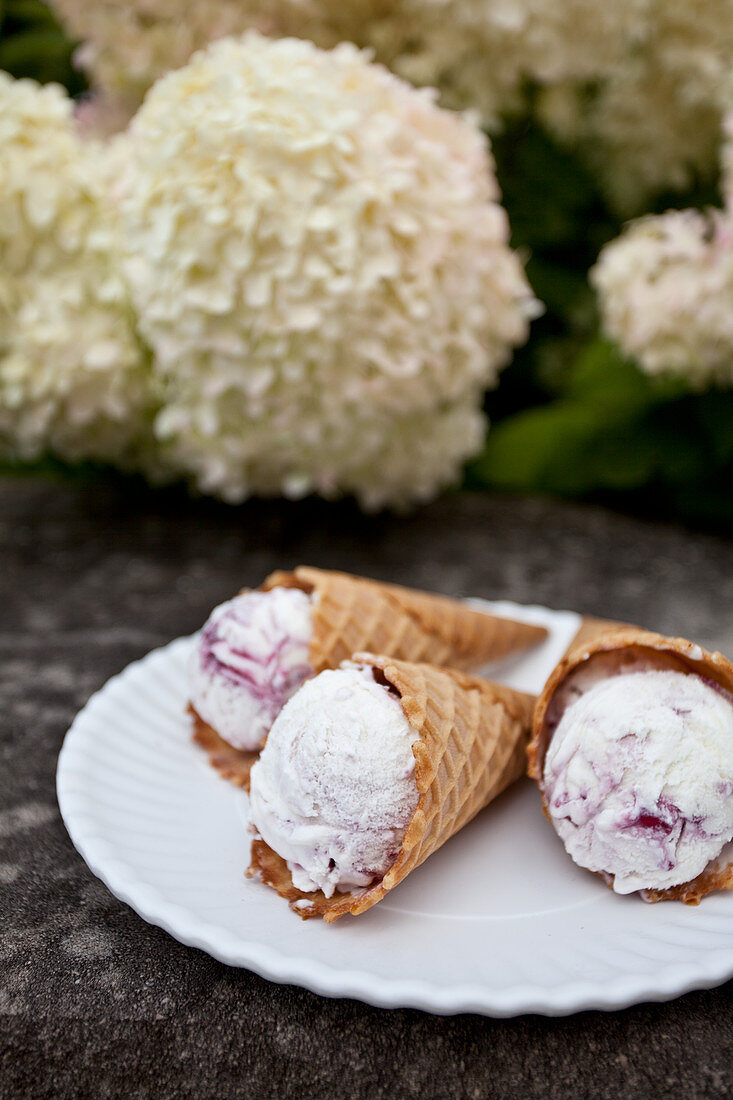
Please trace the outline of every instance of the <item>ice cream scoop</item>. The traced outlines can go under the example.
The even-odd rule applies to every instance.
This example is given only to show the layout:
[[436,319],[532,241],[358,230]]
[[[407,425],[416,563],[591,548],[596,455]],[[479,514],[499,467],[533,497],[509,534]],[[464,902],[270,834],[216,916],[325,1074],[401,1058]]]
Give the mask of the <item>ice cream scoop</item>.
[[239,750],[255,750],[260,747],[278,713],[293,693],[313,671],[309,662],[309,645],[312,633],[312,597],[298,589],[277,587],[267,592],[248,591],[218,606],[212,613],[204,626],[190,664],[190,700],[195,713],[230,745]]
[[251,774],[251,814],[255,835],[248,875],[275,889],[301,917],[320,916],[330,922],[346,914],[360,915],[378,902],[524,771],[533,698],[457,671],[359,653],[338,670],[324,672],[305,684],[284,707]]
[[543,774],[549,817],[571,856],[582,867],[612,875],[614,890],[620,894],[648,888],[663,889],[694,879],[733,837],[733,705],[720,690],[697,676],[669,670],[636,671],[601,680],[566,708],[548,747]]
[[418,799],[412,744],[416,736],[403,712],[397,694],[375,679],[371,667],[353,667],[323,672],[303,686],[284,707],[272,728],[265,747],[251,773],[250,799],[252,823],[267,844],[286,860],[295,888],[306,892],[321,890],[327,899],[338,891],[367,886],[383,876],[395,860]]
[[602,875],[618,894],[640,891],[647,901],[673,897],[695,903],[709,890],[733,887],[733,869],[722,859],[733,836],[733,664],[720,654],[712,654],[687,641],[608,624],[571,649],[550,678],[537,704],[529,754],[531,775],[539,781],[546,813],[575,863]]

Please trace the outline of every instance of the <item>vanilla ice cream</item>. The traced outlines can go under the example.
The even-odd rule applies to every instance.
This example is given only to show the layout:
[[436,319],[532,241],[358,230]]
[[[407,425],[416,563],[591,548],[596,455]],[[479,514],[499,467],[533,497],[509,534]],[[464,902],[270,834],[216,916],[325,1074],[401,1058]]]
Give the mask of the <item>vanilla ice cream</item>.
[[197,714],[225,740],[238,749],[255,750],[261,745],[278,713],[293,693],[313,673],[309,661],[309,646],[312,634],[312,597],[299,589],[276,586],[268,592],[252,591],[241,594],[217,607],[205,624],[190,664],[190,701]]
[[288,702],[273,725],[262,754],[251,772],[251,821],[268,846],[286,860],[295,888],[307,892],[320,889],[326,895],[368,886],[382,878],[397,857],[407,827],[419,801],[411,746],[417,736],[405,717],[396,691],[376,680],[372,668],[351,666],[323,672],[303,685]]
[[663,669],[650,669],[609,676],[591,685],[564,710],[547,749],[543,772],[545,798],[549,815],[569,854],[580,866],[612,876],[614,889],[623,894],[645,889],[663,889],[693,880],[733,837],[733,699],[721,688],[697,675]]

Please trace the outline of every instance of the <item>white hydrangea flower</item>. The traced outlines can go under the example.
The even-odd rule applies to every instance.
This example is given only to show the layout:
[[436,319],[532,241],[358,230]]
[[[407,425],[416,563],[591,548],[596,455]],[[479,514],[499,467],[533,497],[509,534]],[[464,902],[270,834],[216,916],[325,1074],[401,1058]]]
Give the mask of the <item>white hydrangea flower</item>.
[[33,289],[18,309],[4,356],[0,357],[0,447],[6,455],[30,461],[48,452],[69,461],[88,460],[109,460],[124,466],[135,465],[149,407],[148,373],[125,306],[125,292],[117,275],[109,270],[107,256],[85,254],[77,264],[65,264],[58,272],[33,279]]
[[127,293],[119,272],[115,223],[106,196],[110,162],[99,146],[82,144],[75,132],[70,101],[60,88],[15,80],[0,72],[0,307],[0,451],[7,456],[28,459],[49,451],[68,459],[110,459],[124,461],[140,436],[150,401],[147,364],[133,327]]
[[547,87],[570,81],[575,85],[597,79],[622,61],[641,12],[649,0],[620,0],[610,5],[594,0],[402,0],[386,8],[362,31],[362,40],[376,48],[377,56],[395,71],[418,84],[438,87],[447,106],[478,109],[485,125],[493,129],[500,124],[501,116],[521,105],[527,80]]
[[733,223],[729,214],[713,213],[706,216],[694,211],[676,211],[634,222],[620,237],[605,248],[590,276],[599,294],[604,328],[608,335],[649,374],[673,373],[683,375],[695,391],[714,383],[733,386]]
[[[397,502],[433,494],[481,444],[478,408],[513,346],[526,339],[528,319],[537,309],[517,257],[508,246],[508,228],[484,137],[469,121],[436,107],[431,93],[415,91],[345,43],[329,53],[297,39],[269,40],[252,32],[240,40],[224,39],[154,86],[131,125],[120,195],[127,273],[141,332],[151,349],[164,403],[155,426],[167,462],[188,474],[202,491],[238,501],[251,493],[354,492],[364,503]],[[451,439],[449,425],[456,425],[462,438]]]
[[650,0],[617,0],[612,6],[595,0],[387,0],[254,0],[136,0],[135,4],[118,0],[54,0],[54,5],[72,34],[83,41],[78,58],[98,86],[135,104],[158,77],[186,63],[194,51],[219,38],[253,29],[272,36],[303,36],[324,47],[346,41],[376,48],[377,58],[417,84],[440,87],[450,105],[480,108],[486,121],[493,120],[519,100],[523,82],[531,78],[543,84],[594,79],[620,61]]
[[716,163],[722,115],[731,101],[733,65],[733,0],[645,0],[631,34],[623,57],[600,73],[592,95],[568,82],[549,88],[540,99],[540,113],[562,139],[576,142],[595,169],[610,199],[620,211],[637,212],[648,195],[665,188],[684,189],[698,176],[712,178]]
[[40,86],[31,80],[16,80],[0,70],[0,254],[2,258],[2,276],[7,279],[22,275],[32,263],[35,270],[44,271],[56,266],[59,256],[76,252],[85,239],[93,200],[88,196],[84,181],[84,167],[78,157],[78,146],[71,118],[71,103],[61,88],[55,85]]
[[343,40],[357,40],[387,8],[382,0],[291,0],[135,0],[131,3],[127,0],[53,0],[53,5],[70,34],[82,42],[75,60],[89,75],[94,85],[105,93],[104,107],[117,116],[126,113],[129,118],[141,101],[145,92],[159,77],[187,63],[193,54],[215,40],[253,30],[275,37],[290,36],[309,38],[324,46],[332,46]]
[[540,86],[539,113],[562,139],[580,144],[619,209],[637,209],[648,193],[666,187],[685,187],[695,175],[713,172],[721,112],[730,100],[733,65],[733,0],[616,0],[611,4],[597,0],[386,0],[151,0],[96,0],[54,0],[70,31],[85,42],[78,55],[104,93],[94,109],[97,123],[108,126],[131,112],[157,77],[187,62],[193,51],[222,36],[255,29],[271,35],[306,37],[325,47],[347,40],[373,48],[377,59],[415,84],[438,87],[445,106],[478,109],[485,127],[498,127],[502,116],[520,106],[527,81]]
[[651,0],[617,0],[612,6],[595,0],[387,0],[253,0],[135,0],[133,4],[117,0],[53,0],[69,32],[83,41],[77,57],[103,95],[98,106],[96,124],[109,126],[132,113],[146,91],[160,76],[187,63],[193,52],[222,37],[253,29],[274,37],[305,37],[326,48],[347,40],[374,49],[377,59],[414,84],[438,87],[446,106],[478,109],[485,125],[498,126],[501,115],[520,105],[526,80],[554,86],[562,82],[596,80],[621,62],[630,42],[638,36],[638,23]]

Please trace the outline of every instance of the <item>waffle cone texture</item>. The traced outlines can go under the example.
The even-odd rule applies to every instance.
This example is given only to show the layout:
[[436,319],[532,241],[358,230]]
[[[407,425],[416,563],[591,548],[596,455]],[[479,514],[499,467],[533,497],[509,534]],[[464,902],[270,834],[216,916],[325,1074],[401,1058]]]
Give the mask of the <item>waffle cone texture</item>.
[[216,730],[202,719],[193,706],[189,704],[188,711],[193,723],[193,741],[207,753],[210,763],[220,775],[234,785],[249,791],[251,769],[259,756],[259,750],[244,750],[236,748],[223,739]]
[[547,636],[544,628],[491,615],[470,608],[464,601],[383,583],[343,573],[301,566],[292,572],[279,571],[270,575],[261,586],[266,591],[277,586],[296,587],[315,595],[313,610],[313,635],[310,646],[310,663],[315,673],[334,668],[357,652],[385,654],[400,660],[443,665],[462,670],[470,670],[536,644]]
[[[365,651],[391,655],[400,660],[450,666],[459,669],[476,668],[543,641],[548,632],[542,627],[503,618],[471,609],[464,601],[383,583],[343,573],[302,566],[291,572],[277,571],[268,576],[261,586],[263,592],[279,586],[298,588],[315,597],[312,610],[313,633],[309,649],[309,662],[314,674],[337,667],[356,652]],[[188,707],[193,720],[193,739],[207,753],[211,765],[227,780],[248,790],[250,771],[260,752],[233,748],[190,707]]]
[[[544,759],[550,740],[564,709],[560,693],[581,679],[591,662],[595,668],[607,668],[610,676],[624,671],[624,667],[646,657],[656,667],[700,676],[717,684],[733,695],[733,662],[719,652],[710,652],[683,638],[665,636],[628,625],[593,619],[586,619],[565,655],[553,671],[537,701],[534,713],[532,735],[528,750],[528,773],[539,785],[545,813],[549,819],[543,783]],[[639,891],[645,901],[680,900],[688,904],[697,904],[706,894],[723,889],[733,889],[733,865],[724,860],[711,862],[695,880],[665,889]],[[603,878],[609,887],[613,887],[613,876],[603,874]]]
[[293,910],[304,919],[318,915],[330,923],[347,914],[358,915],[370,909],[523,773],[526,766],[526,750],[534,701],[531,696],[449,669],[359,652],[353,660],[374,667],[376,675],[397,690],[404,713],[416,735],[412,748],[415,759],[415,778],[419,794],[418,803],[405,834],[397,859],[381,881],[363,890],[325,897],[321,891],[304,893],[294,888],[286,862],[259,837],[253,841],[249,877],[258,878],[288,900]]

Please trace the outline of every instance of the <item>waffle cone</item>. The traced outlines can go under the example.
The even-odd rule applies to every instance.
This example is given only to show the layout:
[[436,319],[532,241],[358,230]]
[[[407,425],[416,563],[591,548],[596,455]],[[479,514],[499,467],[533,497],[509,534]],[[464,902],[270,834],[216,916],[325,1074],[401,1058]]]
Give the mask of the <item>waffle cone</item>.
[[300,588],[317,596],[313,609],[313,636],[310,649],[311,664],[315,672],[337,667],[356,652],[364,651],[389,655],[399,660],[442,665],[465,670],[473,669],[539,643],[548,634],[544,628],[491,615],[471,608],[463,601],[340,573],[301,566],[289,573],[278,571],[267,578],[262,587],[266,590],[281,585]]
[[567,649],[565,657],[582,645],[589,645],[600,638],[605,638],[619,631],[630,629],[628,624],[612,620],[607,620],[586,616],[582,621],[580,628]]
[[296,890],[286,863],[259,837],[253,841],[249,876],[258,878],[288,900],[300,917],[322,916],[329,923],[347,914],[358,915],[371,908],[524,772],[526,764],[526,745],[534,699],[530,696],[453,670],[360,653],[353,659],[372,666],[399,694],[403,710],[417,737],[412,747],[419,800],[404,837],[397,859],[380,883],[354,894],[337,894],[327,899],[321,891],[306,893]]
[[[537,701],[534,712],[532,734],[528,750],[528,774],[537,781],[542,795],[544,811],[548,815],[542,776],[547,746],[565,708],[573,683],[580,684],[591,660],[595,669],[605,666],[611,674],[623,671],[624,665],[634,664],[641,658],[651,658],[656,667],[702,676],[733,694],[733,662],[718,652],[710,652],[683,638],[669,637],[624,624],[591,619],[586,619],[565,655],[553,671]],[[689,904],[696,904],[708,893],[722,889],[733,889],[733,862],[712,861],[696,879],[667,889],[641,891],[646,901],[681,900]],[[604,880],[612,887],[614,877],[603,875]]]
[[[313,633],[310,645],[309,662],[315,674],[338,666],[358,651],[378,652],[408,661],[445,665],[462,669],[475,668],[538,643],[546,637],[546,628],[495,616],[469,608],[463,601],[382,583],[342,573],[300,566],[294,572],[276,571],[269,576],[260,588],[266,591],[278,586],[295,587],[317,595],[312,611]],[[232,747],[191,709],[194,716],[194,740],[207,752],[211,764],[222,776],[237,785],[249,789],[249,772],[259,753]]]
[[189,704],[188,711],[193,723],[193,741],[207,753],[211,765],[218,771],[221,776],[235,785],[249,791],[250,772],[259,755],[260,750],[245,750],[237,749],[226,741],[208,724],[202,719],[193,706]]

